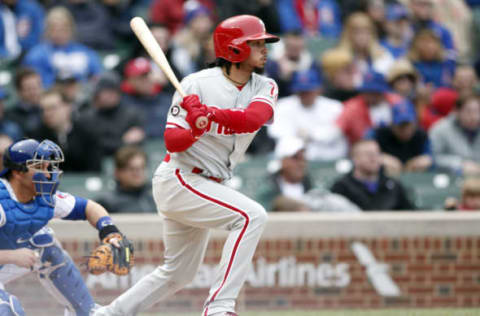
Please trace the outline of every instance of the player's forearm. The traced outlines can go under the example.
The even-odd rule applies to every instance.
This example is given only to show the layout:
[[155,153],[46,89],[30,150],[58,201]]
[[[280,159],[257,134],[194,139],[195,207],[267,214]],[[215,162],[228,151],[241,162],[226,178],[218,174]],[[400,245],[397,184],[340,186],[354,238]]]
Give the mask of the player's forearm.
[[104,217],[109,216],[108,212],[105,209],[105,208],[96,202],[91,200],[88,200],[86,207],[85,214],[86,212],[86,218],[90,224],[94,227],[97,227],[97,223],[100,218]]
[[232,130],[236,133],[251,133],[261,128],[273,115],[273,109],[267,103],[256,101],[250,104],[246,109],[239,110],[235,109],[224,109],[210,108],[212,115],[212,120]]
[[0,265],[5,264],[9,264],[15,262],[15,255],[14,250],[0,250]]
[[177,152],[181,152],[186,150],[195,143],[197,139],[194,138],[192,134],[190,129],[172,128],[167,128],[164,133],[164,139],[166,148],[170,153]]

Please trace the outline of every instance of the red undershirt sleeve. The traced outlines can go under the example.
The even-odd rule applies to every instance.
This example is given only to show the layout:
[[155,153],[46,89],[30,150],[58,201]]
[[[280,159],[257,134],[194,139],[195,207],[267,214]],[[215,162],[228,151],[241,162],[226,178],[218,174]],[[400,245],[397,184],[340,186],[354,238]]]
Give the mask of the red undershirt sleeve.
[[236,133],[251,133],[261,128],[264,124],[270,120],[273,115],[273,108],[267,103],[259,101],[251,102],[246,109],[224,109],[210,108],[213,114],[212,120],[232,130]]
[[164,134],[164,139],[166,148],[170,153],[177,152],[181,152],[186,150],[198,140],[193,137],[190,129],[176,128],[166,128]]

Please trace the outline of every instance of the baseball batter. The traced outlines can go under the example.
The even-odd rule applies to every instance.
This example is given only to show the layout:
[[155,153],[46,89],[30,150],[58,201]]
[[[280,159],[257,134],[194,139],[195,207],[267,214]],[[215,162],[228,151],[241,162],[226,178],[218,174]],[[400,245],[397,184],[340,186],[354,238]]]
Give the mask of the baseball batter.
[[[267,219],[266,212],[261,205],[242,194],[224,185],[223,182],[232,176],[232,170],[241,158],[257,132],[262,126],[272,120],[278,92],[277,84],[272,80],[256,74],[264,68],[267,56],[266,44],[278,41],[277,37],[267,33],[261,20],[254,16],[243,15],[230,18],[219,24],[213,33],[216,59],[212,67],[188,76],[180,83],[188,96],[182,99],[178,93],[174,95],[167,121],[165,142],[168,153],[163,163],[157,168],[153,180],[154,196],[158,211],[164,216],[164,240],[165,246],[164,263],[111,303],[96,312],[95,316],[106,315],[131,316],[181,289],[191,282],[203,260],[209,237],[209,229],[222,229],[230,232],[223,249],[222,257],[202,315],[235,316],[235,301],[249,271],[250,264]],[[196,127],[195,121],[204,115],[210,120],[208,126],[202,129]]]

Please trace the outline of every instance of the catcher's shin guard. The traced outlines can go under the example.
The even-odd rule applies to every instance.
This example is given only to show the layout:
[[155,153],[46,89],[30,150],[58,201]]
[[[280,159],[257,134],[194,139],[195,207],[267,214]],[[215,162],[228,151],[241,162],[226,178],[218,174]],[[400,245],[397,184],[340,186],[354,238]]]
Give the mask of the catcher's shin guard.
[[62,249],[58,243],[41,249],[41,261],[42,265],[38,268],[37,274],[40,281],[45,288],[63,305],[69,310],[71,315],[82,316],[88,316],[91,310],[95,305],[94,301],[87,288],[79,271],[68,254]]
[[24,310],[23,309],[20,303],[17,298],[13,295],[10,294],[5,291],[0,289],[0,315],[3,316],[25,316]]

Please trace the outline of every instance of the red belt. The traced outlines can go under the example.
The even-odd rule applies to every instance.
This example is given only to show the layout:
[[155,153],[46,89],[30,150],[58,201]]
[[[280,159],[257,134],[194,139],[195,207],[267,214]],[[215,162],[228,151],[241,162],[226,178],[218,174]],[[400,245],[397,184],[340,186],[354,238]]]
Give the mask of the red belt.
[[[196,167],[194,167],[191,171],[192,173],[197,174],[201,174],[203,173],[203,169]],[[220,178],[215,177],[211,176],[207,176],[205,177],[216,182],[221,183],[223,180]],[[163,161],[167,163],[170,161],[170,156],[171,155],[167,154],[164,159]]]

